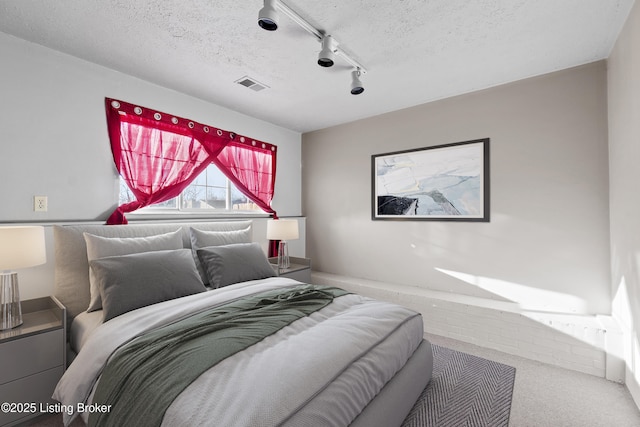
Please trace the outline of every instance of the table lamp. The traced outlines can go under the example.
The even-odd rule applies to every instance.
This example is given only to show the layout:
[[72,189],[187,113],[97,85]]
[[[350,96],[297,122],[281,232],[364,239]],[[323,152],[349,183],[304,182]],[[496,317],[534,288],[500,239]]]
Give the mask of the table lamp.
[[289,268],[290,264],[289,259],[287,241],[292,240],[299,239],[298,222],[296,219],[279,219],[275,220],[268,220],[267,225],[267,240],[279,240],[278,253],[278,270]]
[[11,226],[9,227],[0,227],[0,330],[10,329],[22,325],[22,315],[17,274],[14,270],[46,263],[46,256],[44,228],[40,226]]

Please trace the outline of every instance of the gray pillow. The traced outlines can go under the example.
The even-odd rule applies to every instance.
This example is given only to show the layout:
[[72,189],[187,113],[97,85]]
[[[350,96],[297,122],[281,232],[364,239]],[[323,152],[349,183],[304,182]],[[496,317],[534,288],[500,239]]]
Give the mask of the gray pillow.
[[263,251],[258,243],[242,243],[220,246],[216,246],[199,249],[197,252],[199,258],[207,275],[210,286],[217,288],[226,286],[232,284],[246,281],[266,278],[275,276],[274,270]]
[[168,300],[205,291],[206,289],[202,283],[189,249],[157,251],[102,258],[90,261],[90,265],[95,274],[102,300],[103,317],[105,321],[135,309]]
[[[125,255],[136,253],[164,250],[183,249],[183,244],[181,230],[169,233],[145,237],[127,238],[113,238],[94,235],[87,233],[83,233],[87,248],[87,257],[88,261],[105,257]],[[90,277],[90,291],[91,299],[87,312],[98,310],[102,307],[100,292],[97,285],[94,273],[90,267],[89,275]]]
[[190,227],[190,235],[191,245],[195,262],[204,284],[209,284],[209,280],[197,254],[197,250],[207,247],[241,243],[252,243],[252,231],[251,226],[241,230],[225,231],[205,231]]

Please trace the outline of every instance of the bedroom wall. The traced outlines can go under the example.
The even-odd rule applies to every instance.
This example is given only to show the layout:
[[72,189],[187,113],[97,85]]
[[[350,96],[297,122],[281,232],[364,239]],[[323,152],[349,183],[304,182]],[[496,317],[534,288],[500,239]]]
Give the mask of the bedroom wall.
[[[5,34],[0,32],[0,50],[2,57],[0,74],[0,225],[19,223],[96,222],[101,224],[116,207],[118,195],[118,181],[109,146],[104,109],[104,97],[113,97],[171,113],[276,144],[278,148],[277,180],[273,206],[281,217],[296,217],[301,215],[300,181],[301,134],[230,110]],[[46,265],[20,271],[20,284],[22,300],[51,294],[53,289],[53,272],[52,233],[47,226],[48,261]],[[33,212],[33,195],[48,195],[48,212]],[[304,256],[304,229],[300,240],[291,242],[291,255]],[[256,234],[267,232],[263,219],[256,219]]]
[[611,243],[612,287],[613,303],[612,314],[622,327],[624,340],[624,350],[621,356],[626,364],[625,382],[636,402],[640,407],[640,222],[637,215],[640,210],[640,194],[638,190],[639,173],[638,162],[640,158],[640,4],[636,2],[618,39],[608,61],[609,142]]
[[[523,310],[560,313],[609,314],[611,305],[609,239],[607,124],[607,87],[605,62],[599,62],[432,103],[302,135],[302,191],[303,213],[307,218],[307,253],[318,271],[394,284],[411,286],[501,301],[513,301]],[[407,221],[371,221],[371,155],[394,151],[476,139],[491,137],[491,222],[485,223]]]
[[[0,191],[3,201],[0,211],[0,222],[21,221],[104,220],[117,207],[118,181],[109,146],[104,109],[104,97],[112,97],[171,113],[276,144],[278,148],[278,176],[273,204],[279,216],[299,216],[301,211],[300,186],[300,133],[270,124],[230,110],[5,34],[0,32],[0,50],[3,56],[0,71],[0,169]],[[48,195],[49,212],[33,212],[33,195]]]

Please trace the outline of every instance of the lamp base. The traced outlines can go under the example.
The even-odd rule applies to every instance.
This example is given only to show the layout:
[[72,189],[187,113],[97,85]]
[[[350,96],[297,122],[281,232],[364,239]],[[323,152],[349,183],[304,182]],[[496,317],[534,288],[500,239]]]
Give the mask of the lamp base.
[[278,269],[281,270],[287,269],[290,267],[290,263],[288,251],[288,246],[286,241],[282,240],[279,242],[278,255]]
[[20,300],[18,282],[18,277],[16,272],[11,272],[7,273],[0,273],[0,330],[12,329],[23,324]]

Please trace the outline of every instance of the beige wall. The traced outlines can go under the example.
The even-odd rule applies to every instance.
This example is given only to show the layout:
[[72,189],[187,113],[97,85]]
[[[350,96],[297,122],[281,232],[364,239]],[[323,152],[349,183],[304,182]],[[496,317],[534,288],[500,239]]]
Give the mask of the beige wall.
[[627,368],[625,381],[636,401],[640,406],[640,344],[639,340],[640,322],[640,212],[640,110],[640,4],[636,3],[608,61],[609,131],[611,223],[611,247],[613,315],[622,326],[624,337],[624,351],[621,357],[625,360]]
[[[606,67],[604,61],[399,111],[302,135],[302,197],[303,215],[307,216],[307,255],[313,259],[314,269],[325,272],[516,302],[524,309],[582,313],[610,313]],[[491,137],[491,223],[371,221],[371,154]]]

